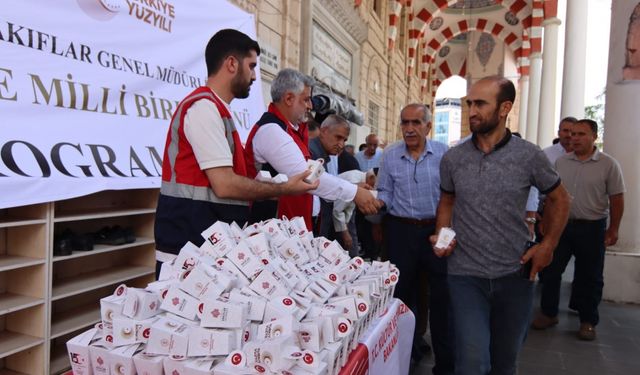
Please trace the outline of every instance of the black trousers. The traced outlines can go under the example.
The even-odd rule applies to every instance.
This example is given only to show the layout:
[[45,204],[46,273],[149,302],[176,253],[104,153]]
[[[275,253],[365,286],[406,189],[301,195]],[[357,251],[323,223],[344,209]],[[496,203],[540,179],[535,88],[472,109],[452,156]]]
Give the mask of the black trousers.
[[401,299],[412,311],[416,317],[416,331],[413,335],[421,335],[417,330],[421,321],[426,319],[418,307],[419,301],[419,292],[426,290],[421,284],[421,274],[426,271],[429,293],[429,325],[431,333],[433,351],[435,358],[434,374],[452,374],[454,366],[454,338],[453,325],[451,319],[449,294],[447,280],[447,268],[446,259],[436,257],[429,241],[429,236],[435,233],[435,225],[423,226],[411,224],[387,217],[386,223],[387,229],[387,243],[389,260],[397,266],[400,272],[400,278],[395,290],[395,297]]

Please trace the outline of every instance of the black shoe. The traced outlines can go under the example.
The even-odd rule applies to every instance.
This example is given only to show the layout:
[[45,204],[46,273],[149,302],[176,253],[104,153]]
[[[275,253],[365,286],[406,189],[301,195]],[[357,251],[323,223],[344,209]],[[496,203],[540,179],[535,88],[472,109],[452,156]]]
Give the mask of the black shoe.
[[73,236],[72,237],[72,247],[74,251],[90,251],[94,249],[94,240],[93,235],[89,234],[78,234]]
[[122,230],[119,226],[111,227],[105,227],[94,233],[94,240],[96,244],[112,245],[113,246],[122,245],[126,243],[126,239]]
[[54,243],[53,256],[64,256],[71,255],[73,248],[73,244],[72,240],[73,234],[68,228],[63,233],[54,236]]

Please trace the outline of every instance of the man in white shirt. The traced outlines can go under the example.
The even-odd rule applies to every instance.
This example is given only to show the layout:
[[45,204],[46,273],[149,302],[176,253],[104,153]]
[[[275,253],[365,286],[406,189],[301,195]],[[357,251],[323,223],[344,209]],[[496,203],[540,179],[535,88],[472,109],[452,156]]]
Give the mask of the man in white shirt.
[[564,155],[573,151],[571,144],[571,126],[577,122],[577,119],[573,117],[566,117],[561,120],[558,130],[557,134],[559,139],[559,142],[553,145],[542,150],[553,165],[558,158]]
[[247,177],[247,166],[242,145],[234,124],[229,105],[234,98],[246,98],[255,79],[255,69],[260,51],[258,43],[239,31],[226,29],[218,32],[210,39],[205,50],[208,77],[205,86],[197,88],[182,101],[174,113],[167,135],[162,168],[162,179],[155,219],[156,271],[158,276],[161,263],[173,260],[183,246],[189,241],[200,247],[204,240],[200,233],[216,221],[244,223],[248,220],[250,200],[263,199],[284,194],[298,194],[315,188],[316,184],[308,184],[302,181],[306,175],[301,174],[282,184],[263,183]]
[[[290,177],[307,169],[307,161],[310,157],[308,146],[308,134],[304,121],[307,114],[311,109],[311,90],[314,83],[312,78],[292,69],[282,69],[272,83],[271,90],[272,101],[267,111],[250,132],[246,145],[249,162],[254,161],[257,170],[267,170],[272,173],[282,173]],[[367,190],[324,172],[320,177],[318,188],[310,193],[332,201],[338,199],[346,201],[354,201],[360,210],[368,214],[373,214],[380,208],[380,204]],[[284,215],[288,217],[301,216],[305,219],[308,229],[312,230],[312,199],[309,194],[293,197],[280,197],[278,202],[277,217]]]

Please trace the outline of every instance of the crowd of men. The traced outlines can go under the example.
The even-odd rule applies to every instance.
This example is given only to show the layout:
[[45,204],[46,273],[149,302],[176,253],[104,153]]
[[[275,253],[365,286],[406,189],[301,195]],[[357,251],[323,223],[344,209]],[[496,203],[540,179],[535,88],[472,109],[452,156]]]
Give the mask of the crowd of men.
[[[180,103],[171,121],[164,153],[162,183],[155,224],[158,267],[174,258],[186,241],[202,244],[201,232],[215,220],[242,223],[283,216],[302,216],[311,231],[339,242],[353,255],[388,259],[399,268],[401,277],[394,293],[414,312],[416,319],[412,357],[415,362],[432,350],[424,338],[429,325],[435,363],[433,374],[515,374],[517,357],[529,328],[546,329],[557,323],[560,280],[570,258],[575,256],[575,270],[570,307],[579,313],[581,324],[577,334],[583,340],[594,340],[602,291],[605,247],[615,244],[624,206],[624,184],[618,162],[595,147],[597,124],[591,120],[562,119],[559,129],[559,143],[544,150],[513,135],[505,123],[515,100],[515,88],[509,79],[494,76],[480,79],[470,87],[466,100],[469,110],[470,139],[451,147],[427,138],[432,126],[430,109],[423,104],[407,104],[398,115],[403,139],[382,149],[378,135],[370,134],[358,154],[348,148],[349,122],[337,115],[329,115],[313,130],[308,125],[314,79],[290,68],[281,70],[271,84],[271,105],[252,129],[244,146],[239,140],[228,105],[235,98],[248,97],[260,51],[258,43],[236,30],[223,30],[213,35],[205,50],[208,77],[206,85],[195,90]],[[314,183],[305,182],[308,159],[323,160],[326,172]],[[542,286],[541,310],[532,322],[534,281],[539,273]],[[259,170],[290,177],[286,183],[276,184],[254,180]],[[435,247],[441,229],[453,228],[456,237],[446,248]],[[541,194],[538,210],[529,208],[532,186]]]

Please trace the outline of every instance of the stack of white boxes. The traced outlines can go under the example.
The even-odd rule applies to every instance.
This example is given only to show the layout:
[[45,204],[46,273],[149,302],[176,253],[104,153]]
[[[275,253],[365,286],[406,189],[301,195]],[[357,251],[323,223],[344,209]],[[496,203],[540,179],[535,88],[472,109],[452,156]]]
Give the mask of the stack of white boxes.
[[67,342],[71,365],[75,374],[251,374],[257,373],[322,374],[332,375],[337,374],[358,342],[358,338],[388,302],[399,276],[398,268],[387,262],[366,262],[360,257],[350,258],[337,242],[314,237],[306,228],[302,217],[291,220],[274,219],[241,229],[238,225],[217,222],[202,233],[206,241],[200,248],[188,242],[173,262],[163,264],[159,280],[142,289],[119,286],[112,295],[101,300],[102,323]]

